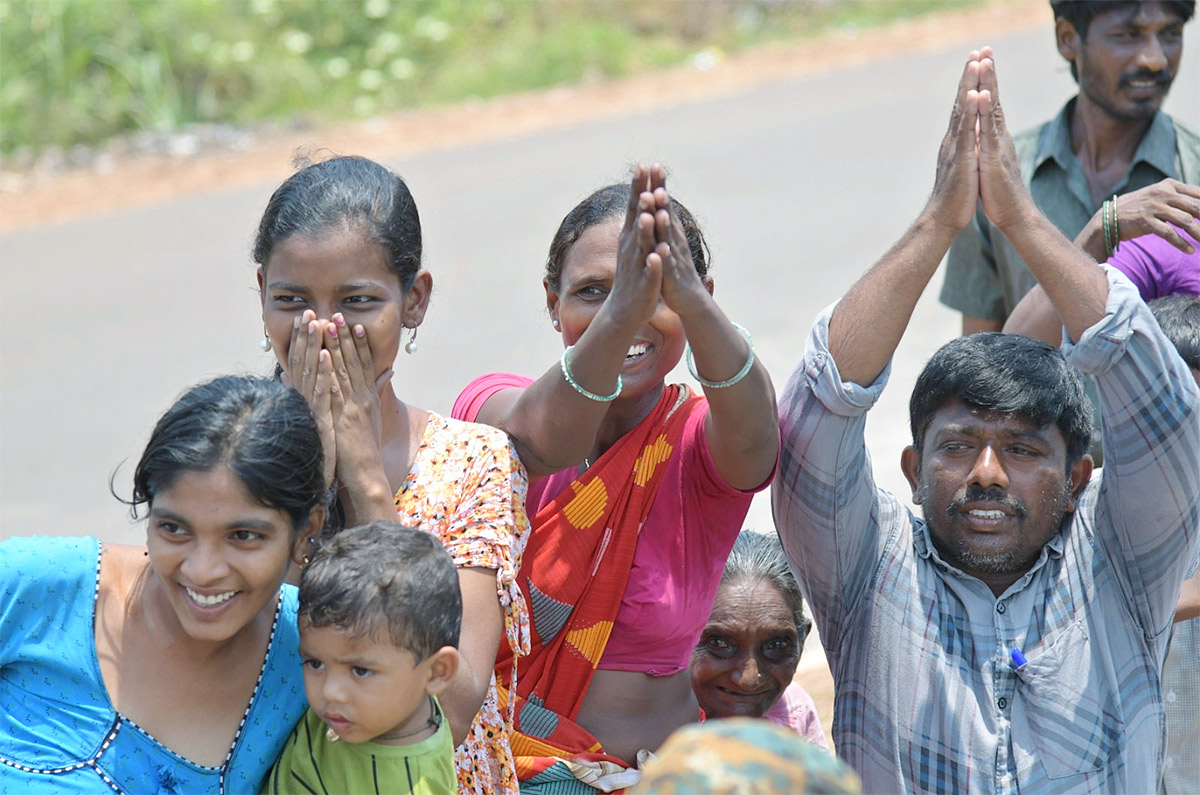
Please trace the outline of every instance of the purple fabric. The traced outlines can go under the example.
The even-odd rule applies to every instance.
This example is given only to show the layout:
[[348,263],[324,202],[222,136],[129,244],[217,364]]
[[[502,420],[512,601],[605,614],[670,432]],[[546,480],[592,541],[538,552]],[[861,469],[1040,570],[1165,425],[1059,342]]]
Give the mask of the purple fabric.
[[1121,243],[1108,262],[1128,277],[1138,289],[1143,300],[1147,302],[1157,298],[1178,294],[1200,295],[1200,243],[1182,230],[1174,227],[1179,234],[1193,245],[1194,253],[1188,255],[1157,235],[1149,234]]
[[812,744],[832,753],[822,728],[816,706],[811,697],[798,682],[792,682],[786,689],[778,701],[763,715],[764,719],[793,729]]

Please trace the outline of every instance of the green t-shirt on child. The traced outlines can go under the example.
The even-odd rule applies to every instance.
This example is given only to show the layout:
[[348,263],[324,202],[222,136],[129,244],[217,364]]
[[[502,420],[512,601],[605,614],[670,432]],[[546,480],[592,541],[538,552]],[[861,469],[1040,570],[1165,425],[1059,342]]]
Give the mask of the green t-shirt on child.
[[[432,736],[413,745],[395,746],[367,742],[356,744],[329,741],[326,736],[327,726],[310,707],[293,731],[265,783],[263,793],[270,795],[310,795],[314,793],[376,793],[380,795],[445,795],[456,790],[457,782],[454,764],[454,749],[448,721],[442,716],[441,724]],[[440,704],[434,699],[435,707],[441,715]]]

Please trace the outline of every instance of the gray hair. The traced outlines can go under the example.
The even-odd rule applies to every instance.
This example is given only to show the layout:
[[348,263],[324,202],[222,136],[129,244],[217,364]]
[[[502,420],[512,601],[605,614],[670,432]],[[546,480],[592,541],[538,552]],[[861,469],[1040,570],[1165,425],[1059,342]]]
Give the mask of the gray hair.
[[798,583],[791,571],[780,541],[776,534],[765,534],[743,529],[736,539],[725,565],[721,580],[721,586],[743,579],[761,579],[773,586],[783,598],[793,615],[799,642],[803,644],[811,628],[811,621],[805,616],[803,598]]

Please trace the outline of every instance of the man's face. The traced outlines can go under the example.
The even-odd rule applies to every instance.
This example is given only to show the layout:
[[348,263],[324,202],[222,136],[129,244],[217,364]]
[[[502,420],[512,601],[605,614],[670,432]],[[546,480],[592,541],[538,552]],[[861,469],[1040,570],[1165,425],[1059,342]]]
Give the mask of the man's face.
[[924,436],[923,453],[919,458],[914,447],[906,449],[901,463],[914,491],[914,501],[921,504],[935,544],[944,560],[989,585],[998,595],[1033,565],[1042,548],[1058,532],[1065,514],[1075,510],[1075,499],[1091,475],[1091,459],[1086,456],[1067,473],[1065,438],[1055,425],[1040,429],[1022,415],[981,412],[957,400],[949,400],[935,414]]
[[1080,39],[1073,25],[1060,19],[1057,24],[1058,47],[1063,56],[1075,64],[1081,95],[1114,118],[1129,121],[1149,120],[1160,107],[1177,72],[1183,48],[1183,19],[1160,2],[1140,2],[1096,16],[1089,25],[1085,39]]

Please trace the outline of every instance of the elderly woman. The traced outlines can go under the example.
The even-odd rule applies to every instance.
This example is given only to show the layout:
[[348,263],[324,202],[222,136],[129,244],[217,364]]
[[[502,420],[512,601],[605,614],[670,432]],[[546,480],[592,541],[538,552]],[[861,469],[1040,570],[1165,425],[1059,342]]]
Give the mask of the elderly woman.
[[693,690],[707,718],[748,717],[763,718],[794,729],[813,744],[829,750],[812,698],[799,684],[792,681],[812,622],[804,615],[802,594],[791,572],[778,537],[744,530],[737,538],[725,566],[712,612],[693,654],[689,667]]

